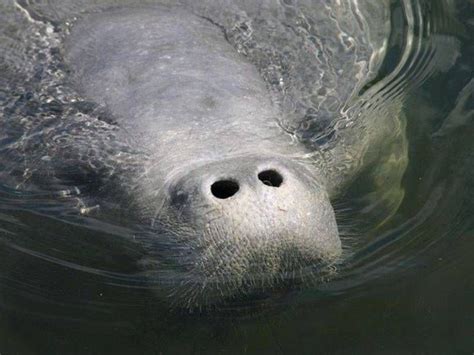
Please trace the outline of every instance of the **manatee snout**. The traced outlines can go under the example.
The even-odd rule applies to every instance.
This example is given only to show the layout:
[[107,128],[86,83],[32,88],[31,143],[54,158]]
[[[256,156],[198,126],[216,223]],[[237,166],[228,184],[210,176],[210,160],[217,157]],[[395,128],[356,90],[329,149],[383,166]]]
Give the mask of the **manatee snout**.
[[[280,158],[240,157],[207,163],[185,171],[169,185],[167,202],[161,214],[167,216],[169,227],[173,231],[178,250],[186,250],[184,258],[176,263],[186,264],[185,271],[186,287],[199,289],[198,294],[205,295],[206,299],[228,297],[265,290],[293,281],[300,283],[302,278],[311,279],[317,272],[326,268],[337,260],[341,253],[341,245],[334,213],[325,190],[305,166]],[[183,291],[178,294],[187,294]]]

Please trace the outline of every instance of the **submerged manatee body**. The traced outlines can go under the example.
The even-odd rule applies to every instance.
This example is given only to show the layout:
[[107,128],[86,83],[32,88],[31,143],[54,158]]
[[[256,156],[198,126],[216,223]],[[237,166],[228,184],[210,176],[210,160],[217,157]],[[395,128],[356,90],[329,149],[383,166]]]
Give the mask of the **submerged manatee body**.
[[[333,48],[320,52],[323,81],[317,95],[324,98],[320,112],[313,113],[311,124],[324,121],[332,135],[318,148],[295,135],[298,127],[309,125],[304,119],[288,115],[284,109],[286,94],[276,90],[262,71],[266,59],[240,52],[226,30],[216,19],[200,16],[185,8],[170,6],[154,6],[141,8],[119,8],[83,15],[75,22],[63,48],[63,53],[73,86],[82,96],[106,109],[113,130],[95,133],[93,149],[88,150],[78,142],[72,145],[71,156],[82,156],[72,164],[79,171],[94,169],[104,182],[107,200],[118,201],[127,214],[136,216],[146,232],[135,240],[147,251],[138,262],[146,277],[160,284],[156,292],[180,305],[191,307],[217,303],[244,295],[257,294],[263,290],[317,282],[328,277],[341,259],[343,247],[331,201],[368,165],[393,155],[393,146],[404,141],[403,127],[399,119],[399,102],[368,114],[348,112],[343,120],[340,113],[324,109],[335,96],[340,103],[348,102],[357,90],[374,75],[384,52],[382,33],[358,39],[365,47],[370,63],[351,63],[356,56],[352,38],[341,35],[339,39],[347,48],[344,59]],[[141,152],[134,160],[122,159],[115,147],[120,144]],[[93,161],[98,156],[110,159],[99,170]],[[353,69],[357,64],[362,68],[355,77]],[[69,185],[69,174],[61,184]],[[406,152],[401,148],[402,161]]]
[[[157,228],[169,230],[173,235],[171,251],[179,265],[171,273],[184,273],[173,277],[183,278],[194,287],[203,287],[209,299],[218,288],[224,295],[231,294],[246,284],[248,278],[272,278],[283,273],[334,262],[341,253],[341,245],[324,175],[313,167],[292,161],[291,156],[301,152],[303,147],[289,145],[289,139],[277,124],[278,112],[273,106],[264,83],[256,69],[226,41],[220,29],[209,21],[182,11],[166,10],[152,12],[122,10],[103,16],[92,16],[77,25],[68,43],[67,56],[79,85],[86,95],[107,105],[123,130],[124,138],[133,140],[150,154],[145,178],[124,182],[125,186],[138,186],[135,197],[138,202],[137,210]],[[132,175],[129,179],[139,179]]]

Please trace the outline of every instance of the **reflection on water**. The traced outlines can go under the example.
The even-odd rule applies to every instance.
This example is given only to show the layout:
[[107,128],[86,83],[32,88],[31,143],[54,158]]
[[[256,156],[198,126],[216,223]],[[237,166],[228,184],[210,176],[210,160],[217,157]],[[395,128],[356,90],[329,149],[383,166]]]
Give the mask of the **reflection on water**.
[[[55,161],[37,161],[35,153],[51,143],[60,144],[67,135],[80,130],[82,136],[100,134],[107,122],[107,113],[90,103],[72,100],[75,94],[63,84],[67,78],[67,70],[61,66],[60,44],[71,20],[83,11],[103,11],[111,6],[110,2],[0,2],[0,129],[0,339],[0,354],[101,353],[348,353],[472,353],[474,349],[474,173],[474,110],[473,103],[474,9],[471,1],[407,1],[391,2],[391,27],[386,56],[373,80],[362,88],[347,88],[347,100],[354,89],[366,100],[350,109],[368,111],[409,91],[404,107],[407,120],[409,165],[403,178],[404,198],[399,208],[382,224],[366,198],[363,178],[339,201],[342,221],[358,240],[353,243],[351,255],[340,268],[338,277],[316,289],[306,289],[278,297],[278,302],[260,305],[256,314],[250,298],[216,313],[171,311],[158,300],[134,263],[140,253],[132,242],[138,227],[132,223],[120,223],[126,215],[125,210],[100,219],[94,211],[96,187],[91,184],[74,188],[30,189],[36,178],[34,167],[49,166],[54,170]],[[293,97],[292,115],[306,115],[305,129],[295,131],[295,138],[320,146],[333,144],[326,119],[330,119],[333,103],[320,103],[320,113],[314,115],[315,98],[293,96],[294,92],[310,90],[311,79],[325,70],[324,63],[309,73],[305,69],[310,64],[300,60],[293,72],[269,66],[263,74],[270,83],[274,76],[292,78],[299,86],[290,86],[281,95],[281,101]],[[241,24],[229,36],[239,50],[254,56],[249,16],[242,9],[234,22]],[[295,15],[296,2],[282,1],[287,29],[302,31],[301,18]],[[69,115],[99,117],[93,125],[84,128],[84,121],[64,122],[61,130],[47,131],[56,119]],[[206,1],[198,11],[215,11]],[[385,23],[379,20],[380,34]],[[253,6],[242,2],[242,8]]]

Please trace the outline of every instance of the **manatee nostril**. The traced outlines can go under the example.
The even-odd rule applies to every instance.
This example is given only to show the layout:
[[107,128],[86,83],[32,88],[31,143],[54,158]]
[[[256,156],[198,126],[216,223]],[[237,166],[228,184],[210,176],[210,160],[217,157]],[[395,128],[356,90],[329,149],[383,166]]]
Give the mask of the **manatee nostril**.
[[261,172],[258,175],[259,180],[266,185],[274,187],[278,187],[282,184],[283,180],[283,177],[277,171],[273,170],[265,170]]
[[238,192],[239,188],[239,186],[237,182],[230,180],[221,180],[214,182],[211,186],[211,191],[213,195],[217,198],[222,199],[226,199],[234,195]]

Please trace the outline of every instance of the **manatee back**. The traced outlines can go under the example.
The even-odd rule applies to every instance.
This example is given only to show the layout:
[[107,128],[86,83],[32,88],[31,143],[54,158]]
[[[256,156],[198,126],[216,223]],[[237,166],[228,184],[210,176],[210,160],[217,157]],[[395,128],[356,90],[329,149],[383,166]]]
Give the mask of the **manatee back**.
[[104,15],[112,8],[133,8],[174,7],[210,20],[221,28],[226,38],[238,52],[248,58],[258,69],[273,94],[273,99],[284,113],[281,124],[303,139],[310,135],[315,137],[323,133],[326,126],[352,97],[356,97],[360,88],[373,79],[383,59],[390,28],[390,9],[388,0],[357,1],[353,0],[310,0],[277,2],[270,0],[255,1],[239,0],[182,0],[178,6],[174,0],[159,0],[152,5],[123,0],[118,6],[114,0],[97,2],[93,1],[53,0],[46,3],[29,4],[28,9],[33,16],[56,23],[61,23],[82,13],[97,12]]
[[[242,134],[238,139],[230,139],[245,147],[245,140],[259,122],[269,122],[269,117],[274,115],[269,109],[268,98],[265,91],[269,91],[271,100],[280,108],[279,123],[288,132],[301,140],[309,141],[317,146],[324,145],[331,137],[327,138],[328,126],[338,119],[339,108],[354,95],[362,85],[374,75],[383,55],[383,44],[386,34],[388,11],[385,1],[356,2],[351,0],[341,1],[300,1],[297,5],[291,2],[206,0],[198,1],[180,1],[179,9],[199,17],[214,29],[207,36],[231,44],[219,47],[219,52],[225,56],[244,57],[246,70],[245,76],[257,80],[250,84],[258,93],[250,106],[265,107],[264,112],[254,114],[240,126]],[[159,1],[159,5],[139,5],[131,1],[122,1],[119,6],[115,1],[86,1],[53,0],[46,3],[32,3],[27,6],[29,16],[39,23],[47,23],[53,46],[57,46],[68,22],[78,17],[88,18],[97,25],[104,26],[104,33],[92,31],[92,27],[84,26],[84,31],[88,31],[93,42],[105,33],[106,23],[102,17],[112,16],[111,10],[134,9],[147,13],[151,9],[170,5],[178,9],[174,1]],[[72,51],[77,50],[77,68],[87,69],[90,74],[82,73],[82,84],[98,86],[90,88],[96,95],[88,100],[101,102],[109,106],[113,102],[118,109],[112,114],[114,121],[131,115],[138,119],[127,121],[136,124],[136,128],[149,129],[139,121],[151,116],[139,112],[147,105],[138,105],[130,100],[123,100],[124,89],[135,94],[134,79],[140,76],[146,77],[147,65],[145,72],[125,76],[126,70],[118,74],[111,68],[107,57],[82,56],[81,47],[91,45],[78,40],[75,49],[68,47]],[[61,132],[69,132],[60,144],[34,149],[31,153],[37,162],[47,161],[39,158],[58,156],[58,152],[68,151],[62,145],[71,146],[78,150],[78,137],[62,126],[76,124],[76,118],[61,119],[60,115],[54,119]],[[90,160],[92,146],[95,155],[101,151],[99,163],[111,157],[110,150],[94,148],[111,143],[101,130],[90,128],[91,133],[79,136],[82,142],[80,156],[71,160]],[[61,91],[57,96],[65,113],[71,111],[71,102],[62,102],[65,90],[71,91],[69,87],[60,86],[55,80],[50,84],[45,80],[37,85],[45,92],[55,88]],[[122,48],[118,47],[121,63],[111,63],[126,66],[126,48],[132,47],[140,36],[140,32],[123,32],[114,34],[115,38],[132,35]],[[81,122],[91,120],[84,127],[92,127],[98,123],[102,129],[113,130],[114,137],[119,133],[115,128],[90,119],[88,113],[77,119]],[[38,131],[45,122],[39,119],[28,119],[29,131]],[[153,95],[137,95],[131,96],[152,104],[158,102]],[[107,42],[101,42],[96,49],[105,56],[114,54],[107,51]],[[215,136],[226,135],[223,126],[214,125],[218,132],[208,129]],[[276,132],[264,136],[260,135],[260,142],[268,141],[270,146]],[[98,69],[110,76],[107,80],[98,80]],[[34,147],[34,135],[26,135],[23,144],[31,142]],[[14,73],[29,70],[28,66],[21,63]],[[207,110],[213,100],[203,100],[201,107]],[[134,24],[147,25],[147,21],[137,19]],[[180,135],[187,137],[194,131],[188,130]],[[369,13],[373,14],[370,23],[365,20]],[[58,158],[58,165],[64,165],[64,158]],[[58,35],[49,28],[59,28]],[[66,80],[70,79],[68,73],[62,73]],[[111,88],[107,91],[106,83],[113,84]],[[236,118],[221,114],[216,116]],[[225,70],[234,71],[229,65]],[[44,163],[48,169],[52,163]],[[119,148],[116,155],[123,154]],[[262,90],[262,82],[267,85]]]
[[[170,136],[187,136],[191,134],[212,135],[216,141],[219,130],[226,129],[236,135],[249,136],[251,132],[259,129],[259,123],[271,120],[275,114],[271,106],[267,90],[254,65],[243,58],[225,39],[222,30],[208,20],[181,9],[156,6],[148,9],[134,9],[126,8],[98,14],[89,14],[78,20],[66,42],[65,54],[78,88],[84,95],[109,108],[120,126],[137,139],[139,144],[164,144]],[[204,139],[201,144],[206,145]]]

